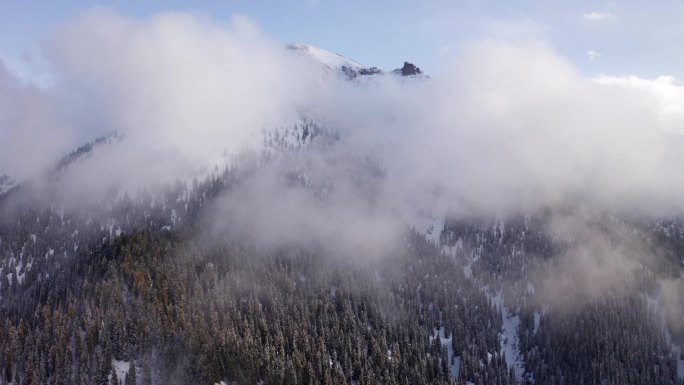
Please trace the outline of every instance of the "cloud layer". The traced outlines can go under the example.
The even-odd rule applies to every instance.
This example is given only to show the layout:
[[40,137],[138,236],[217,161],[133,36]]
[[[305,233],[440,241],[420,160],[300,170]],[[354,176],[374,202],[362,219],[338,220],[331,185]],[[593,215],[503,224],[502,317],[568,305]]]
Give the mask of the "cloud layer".
[[[86,142],[113,130],[123,135],[120,142],[102,146],[61,173],[58,183],[59,195],[74,205],[95,201],[114,191],[134,192],[149,185],[201,177],[218,165],[221,169],[246,150],[262,150],[264,132],[281,132],[306,117],[335,135],[332,142],[293,149],[257,176],[217,201],[211,236],[249,238],[266,247],[296,244],[324,246],[347,256],[373,257],[385,254],[401,235],[402,225],[448,214],[508,215],[534,212],[551,207],[578,207],[587,212],[644,215],[650,217],[681,215],[684,211],[684,113],[684,89],[668,76],[651,80],[634,77],[588,77],[544,41],[477,41],[441,59],[446,65],[428,81],[389,75],[358,83],[328,75],[319,65],[285,50],[245,19],[237,16],[225,25],[198,15],[166,14],[139,21],[105,11],[94,11],[55,31],[44,45],[44,55],[53,73],[49,89],[24,84],[0,65],[0,171],[25,181],[52,167],[59,156]],[[569,233],[582,241],[559,258],[557,269],[544,273],[554,281],[548,288],[550,296],[564,296],[570,284],[583,288],[579,295],[594,294],[618,288],[641,266],[632,244],[598,234],[586,233],[587,223],[578,224]],[[670,317],[681,317],[679,285],[665,283],[663,291]],[[551,229],[555,236],[567,234],[567,220]],[[592,13],[584,18],[597,20],[611,17]],[[292,184],[284,175],[295,176]]]
[[[222,24],[202,16],[172,13],[137,21],[108,11],[94,11],[55,31],[44,45],[44,55],[52,70],[53,86],[44,90],[21,84],[4,70],[0,71],[2,122],[0,126],[0,169],[22,180],[51,165],[56,157],[86,140],[114,130],[125,136],[121,143],[103,148],[69,169],[61,178],[70,196],[93,197],[120,187],[132,191],[145,184],[191,178],[223,165],[246,148],[259,148],[264,129],[292,124],[303,114],[340,133],[346,148],[377,158],[385,171],[375,199],[405,217],[411,213],[482,212],[502,215],[560,205],[577,204],[613,212],[629,211],[655,215],[681,212],[684,208],[684,162],[681,137],[683,91],[670,77],[649,80],[632,77],[587,77],[546,43],[535,41],[508,42],[476,41],[445,62],[450,63],[425,82],[388,75],[360,85],[321,74],[320,67],[284,50],[241,16]],[[346,179],[344,172],[331,167],[329,178]],[[352,190],[347,199],[357,199]]]

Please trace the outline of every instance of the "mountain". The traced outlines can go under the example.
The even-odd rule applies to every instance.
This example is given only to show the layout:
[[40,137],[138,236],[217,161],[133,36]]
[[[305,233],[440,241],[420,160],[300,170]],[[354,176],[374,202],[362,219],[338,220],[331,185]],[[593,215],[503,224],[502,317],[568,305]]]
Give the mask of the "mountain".
[[[0,194],[0,362],[0,384],[445,384],[684,384],[684,325],[681,321],[684,265],[684,217],[643,217],[632,213],[606,213],[571,204],[503,215],[439,211],[427,215],[399,216],[396,200],[384,183],[389,171],[374,151],[345,136],[345,132],[304,116],[298,121],[263,131],[263,148],[234,157],[195,178],[137,185],[123,193],[97,190],[72,181],[103,183],[98,155],[113,150],[125,157],[131,144],[124,135],[110,135],[81,146],[58,161],[43,183],[19,183],[10,194]],[[318,48],[299,44],[287,49],[318,64],[329,75],[353,81],[363,77],[394,76],[423,79],[422,71],[410,62],[388,73]],[[143,167],[168,159],[155,153]],[[0,186],[15,186],[10,177],[1,176]],[[95,169],[87,178],[72,178]],[[415,197],[428,202],[433,196]]]
[[294,43],[286,45],[287,50],[308,58],[324,66],[330,70],[338,70],[344,67],[355,69],[363,68],[365,66],[360,63],[351,59],[349,59],[339,54],[316,47],[308,44],[300,43]]
[[286,45],[286,49],[308,59],[322,67],[326,73],[335,73],[340,74],[349,79],[355,79],[361,77],[370,77],[380,75],[395,75],[424,78],[425,76],[421,70],[413,64],[405,61],[403,67],[389,71],[382,70],[374,66],[366,66],[354,60],[347,58],[342,55],[304,43],[293,43]]

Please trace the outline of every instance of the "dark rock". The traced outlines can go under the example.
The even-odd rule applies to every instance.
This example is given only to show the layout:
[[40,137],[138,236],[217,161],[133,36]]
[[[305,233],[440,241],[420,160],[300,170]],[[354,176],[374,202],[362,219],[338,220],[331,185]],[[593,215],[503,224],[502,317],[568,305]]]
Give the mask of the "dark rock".
[[419,67],[418,67],[413,64],[408,62],[404,62],[404,64],[402,68],[401,67],[401,72],[402,76],[408,76],[422,74],[422,72]]
[[340,71],[344,74],[345,74],[348,79],[353,79],[357,77],[358,76],[358,72],[353,68],[343,65],[340,69]]
[[371,67],[369,68],[360,68],[359,70],[359,74],[362,75],[369,75],[380,74],[383,72],[376,67]]
[[343,74],[349,79],[353,79],[359,76],[368,76],[378,74],[382,74],[382,71],[376,67],[360,68],[356,69],[346,66],[342,66],[340,69]]

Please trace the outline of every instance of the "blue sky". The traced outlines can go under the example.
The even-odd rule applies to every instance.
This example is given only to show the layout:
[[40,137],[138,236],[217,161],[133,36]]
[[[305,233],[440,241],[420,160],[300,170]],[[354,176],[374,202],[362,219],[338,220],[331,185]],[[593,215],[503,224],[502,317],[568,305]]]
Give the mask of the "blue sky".
[[290,1],[262,0],[164,1],[159,0],[106,2],[87,0],[68,0],[47,2],[0,0],[0,56],[11,69],[29,77],[40,71],[38,55],[40,43],[51,31],[94,7],[111,8],[126,16],[143,19],[162,12],[175,11],[205,14],[217,22],[227,21],[236,13],[249,17],[269,36],[279,42],[304,42],[337,52],[368,65],[375,65],[382,68],[396,68],[405,60],[411,61],[431,72],[439,71],[446,53],[458,53],[465,43],[482,38],[491,38],[509,40],[533,39],[549,41],[561,55],[568,58],[586,74],[636,75],[651,78],[661,75],[672,75],[679,79],[684,78],[684,25],[680,22],[684,11],[684,2],[662,1],[655,3],[639,1],[549,1],[532,0],[510,1],[468,0],[390,0],[370,1],[294,0]]

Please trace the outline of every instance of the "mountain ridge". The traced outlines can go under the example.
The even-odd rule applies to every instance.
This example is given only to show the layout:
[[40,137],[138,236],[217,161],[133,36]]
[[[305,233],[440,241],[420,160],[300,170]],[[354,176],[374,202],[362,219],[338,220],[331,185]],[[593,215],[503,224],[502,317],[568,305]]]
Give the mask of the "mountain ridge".
[[350,79],[355,79],[359,77],[379,75],[399,75],[405,77],[411,77],[428,78],[423,73],[421,69],[412,63],[405,61],[402,67],[390,70],[384,70],[374,66],[369,66],[362,64],[356,60],[350,59],[338,53],[330,51],[305,43],[290,43],[285,45],[286,49],[310,60],[322,66],[328,72],[339,73]]

